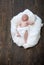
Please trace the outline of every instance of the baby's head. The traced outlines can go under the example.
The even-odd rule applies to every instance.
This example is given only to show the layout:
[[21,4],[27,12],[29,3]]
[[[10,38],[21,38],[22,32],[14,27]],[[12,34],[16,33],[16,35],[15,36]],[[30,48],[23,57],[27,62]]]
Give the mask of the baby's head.
[[25,14],[22,16],[22,20],[23,22],[28,21],[29,18],[27,14]]
[[29,19],[30,19],[28,15],[27,14],[23,14],[22,17],[22,22],[26,24],[33,25],[34,23],[34,21],[30,21]]

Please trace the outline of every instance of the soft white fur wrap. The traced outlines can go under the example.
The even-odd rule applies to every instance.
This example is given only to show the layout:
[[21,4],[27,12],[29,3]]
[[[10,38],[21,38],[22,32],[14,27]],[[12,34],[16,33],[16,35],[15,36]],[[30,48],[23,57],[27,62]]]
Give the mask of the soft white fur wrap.
[[[14,16],[11,20],[11,35],[14,42],[15,43],[19,46],[24,46],[22,47],[27,48],[35,46],[38,42],[40,38],[40,31],[42,26],[43,26],[41,18],[31,12],[31,11],[27,9],[25,10],[24,11],[19,13],[18,15]],[[34,25],[30,25],[28,31],[28,36],[27,43],[25,45],[24,40],[23,38],[18,38],[16,35],[16,26],[19,21],[21,18],[23,14],[27,14],[29,17],[30,21],[34,21],[36,23]]]

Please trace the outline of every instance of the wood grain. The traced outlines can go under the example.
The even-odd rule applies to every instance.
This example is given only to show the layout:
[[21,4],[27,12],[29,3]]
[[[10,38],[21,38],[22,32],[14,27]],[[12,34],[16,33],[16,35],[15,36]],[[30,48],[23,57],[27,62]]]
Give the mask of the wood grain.
[[13,42],[11,37],[10,28],[10,22],[11,18],[20,12],[26,9],[26,8],[32,10],[32,12],[33,12],[38,15],[42,18],[44,24],[44,2],[43,4],[44,1],[42,0],[0,0],[0,65],[44,65],[43,62],[44,64],[44,26],[42,27],[41,32],[41,37],[38,43],[35,47],[27,49],[22,48],[24,47],[19,47],[15,44]]

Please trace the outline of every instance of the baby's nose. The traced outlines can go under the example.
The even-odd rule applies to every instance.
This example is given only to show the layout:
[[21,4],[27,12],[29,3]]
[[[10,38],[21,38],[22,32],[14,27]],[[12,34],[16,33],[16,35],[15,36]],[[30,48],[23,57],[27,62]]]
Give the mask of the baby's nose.
[[22,20],[25,21],[27,21],[29,17],[27,16],[29,15],[25,14],[22,16]]

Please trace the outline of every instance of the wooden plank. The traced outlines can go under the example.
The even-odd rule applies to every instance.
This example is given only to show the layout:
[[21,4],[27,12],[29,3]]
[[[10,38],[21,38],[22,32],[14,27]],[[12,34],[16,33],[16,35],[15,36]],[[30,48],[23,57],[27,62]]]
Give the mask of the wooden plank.
[[43,5],[43,0],[42,1],[40,0],[32,0],[34,1],[30,0],[17,0],[19,1],[15,0],[0,0],[0,65],[43,65],[43,61],[44,57],[43,59],[44,53],[44,49],[43,51],[44,47],[44,26],[41,30],[41,37],[38,43],[39,44],[35,46],[35,47],[27,49],[22,48],[24,47],[18,47],[15,43],[14,45],[13,41],[11,37],[10,28],[10,22],[11,18],[17,14],[21,11],[22,11],[27,8],[31,10],[36,14],[40,16],[43,20],[44,23],[44,16],[43,12],[44,14]]

